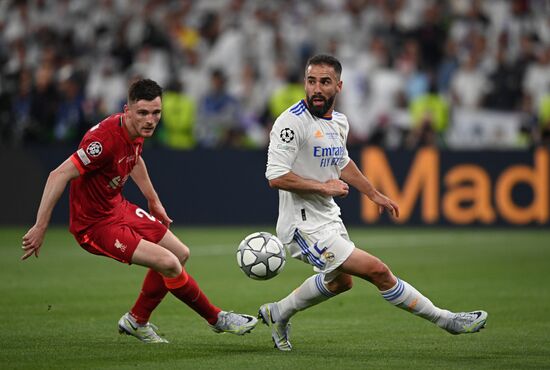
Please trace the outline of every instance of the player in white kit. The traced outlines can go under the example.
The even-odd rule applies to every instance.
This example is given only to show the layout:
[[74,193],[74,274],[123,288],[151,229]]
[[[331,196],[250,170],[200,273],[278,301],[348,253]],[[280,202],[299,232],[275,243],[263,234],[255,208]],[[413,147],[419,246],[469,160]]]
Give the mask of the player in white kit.
[[316,274],[307,279],[301,286],[279,301],[262,305],[259,310],[259,318],[271,328],[274,345],[280,350],[289,352],[292,348],[289,338],[291,317],[298,312],[352,288],[352,275],[368,280],[378,288],[383,298],[392,304],[430,321],[453,334],[477,332],[486,325],[487,313],[483,311],[454,313],[437,307],[408,283],[396,277],[380,259],[356,247],[349,237],[340,216],[340,210],[333,198],[347,196],[350,184],[379,206],[380,213],[386,210],[395,217],[399,217],[399,207],[394,201],[377,191],[349,157],[346,147],[349,126],[346,116],[334,110],[335,98],[344,85],[340,79],[342,68],[338,59],[328,55],[317,55],[309,60],[306,66],[305,83],[306,99],[299,102],[281,114],[275,122],[270,135],[266,176],[271,187],[279,189],[279,216],[277,224],[277,234],[292,256],[312,265]]

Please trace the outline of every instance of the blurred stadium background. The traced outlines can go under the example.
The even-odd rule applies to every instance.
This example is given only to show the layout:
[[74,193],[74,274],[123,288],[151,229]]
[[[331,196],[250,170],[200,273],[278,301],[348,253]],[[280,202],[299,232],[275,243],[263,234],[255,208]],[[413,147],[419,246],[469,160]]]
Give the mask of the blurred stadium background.
[[[303,67],[308,57],[321,52],[334,54],[342,61],[344,86],[337,108],[348,116],[351,127],[349,144],[352,155],[382,190],[403,203],[406,224],[514,225],[549,225],[550,62],[550,1],[534,0],[445,0],[353,0],[277,1],[211,0],[204,1],[120,0],[4,0],[0,4],[0,164],[9,174],[1,186],[2,194],[22,194],[7,199],[6,207],[14,211],[0,216],[0,224],[31,224],[47,173],[72,152],[85,131],[106,116],[122,109],[128,84],[137,77],[155,78],[165,89],[163,118],[160,128],[144,152],[158,190],[178,224],[272,224],[276,216],[276,193],[268,190],[263,174],[269,129],[277,115],[303,96]],[[348,224],[388,223],[388,219],[379,219],[356,194],[341,202]],[[53,224],[67,223],[66,197],[53,216]],[[139,202],[139,195],[130,187],[127,197]]]
[[[550,0],[309,0],[305,1],[181,0],[0,0],[0,155],[2,207],[0,214],[0,331],[0,368],[240,368],[344,368],[420,368],[424,369],[549,368],[549,286],[550,98]],[[234,252],[242,236],[260,229],[273,232],[277,215],[277,193],[269,188],[264,177],[268,133],[276,116],[303,96],[303,66],[309,56],[319,52],[335,54],[343,63],[344,90],[336,108],[347,115],[351,124],[350,154],[378,188],[401,203],[403,227],[378,214],[355,192],[338,201],[353,241],[385,260],[400,276],[412,282],[438,304],[459,310],[483,308],[490,313],[488,329],[476,336],[453,337],[386,305],[373,288],[357,280],[358,288],[293,320],[295,350],[288,357],[271,350],[268,330],[262,327],[246,338],[214,336],[198,317],[168,297],[153,318],[173,344],[164,348],[138,346],[129,338],[117,338],[115,324],[139,291],[143,269],[125,269],[109,259],[94,258],[78,247],[68,231],[68,194],[57,204],[40,258],[19,264],[21,236],[33,222],[47,174],[74,151],[83,133],[106,116],[121,109],[129,82],[138,77],[154,78],[165,88],[162,124],[143,152],[155,186],[175,223],[174,232],[193,248],[188,268],[218,305],[253,314],[259,305],[284,295],[312,272],[300,263],[290,260],[281,276],[264,283],[245,278],[235,263]],[[130,181],[124,190],[128,198],[145,207],[138,190]]]

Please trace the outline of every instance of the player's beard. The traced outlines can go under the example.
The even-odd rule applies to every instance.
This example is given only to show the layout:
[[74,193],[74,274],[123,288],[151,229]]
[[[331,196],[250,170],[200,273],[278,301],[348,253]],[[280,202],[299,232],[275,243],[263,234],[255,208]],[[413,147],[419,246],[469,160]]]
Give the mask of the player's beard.
[[[313,95],[307,98],[308,108],[308,109],[312,115],[317,116],[315,117],[323,118],[332,106],[334,102],[336,94],[327,99],[323,96],[319,95]],[[315,98],[321,98],[324,100],[324,104],[321,106],[315,106],[313,100]]]

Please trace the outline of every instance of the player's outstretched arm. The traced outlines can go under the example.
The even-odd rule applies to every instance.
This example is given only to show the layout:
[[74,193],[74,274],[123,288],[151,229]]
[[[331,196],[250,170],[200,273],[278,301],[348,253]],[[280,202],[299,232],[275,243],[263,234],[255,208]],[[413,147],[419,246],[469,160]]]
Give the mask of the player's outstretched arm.
[[22,238],[22,248],[25,254],[20,258],[23,260],[34,254],[37,258],[51,217],[53,209],[57,203],[69,181],[79,176],[79,172],[77,168],[70,159],[66,159],[61,165],[51,172],[47,180],[37,214],[36,222]]
[[130,175],[148,202],[149,211],[152,215],[160,220],[164,224],[168,226],[173,222],[167,214],[152,184],[143,158],[140,156]]
[[399,218],[399,208],[398,204],[375,189],[368,179],[358,168],[354,161],[350,160],[348,164],[341,170],[341,179],[354,187],[359,191],[364,194],[379,207],[379,212],[382,213],[385,209],[392,215]]
[[326,182],[321,182],[304,178],[292,172],[287,173],[274,179],[269,180],[270,187],[297,193],[314,193],[326,196],[334,196],[345,197],[349,191],[349,187],[345,182],[338,179],[333,179]]

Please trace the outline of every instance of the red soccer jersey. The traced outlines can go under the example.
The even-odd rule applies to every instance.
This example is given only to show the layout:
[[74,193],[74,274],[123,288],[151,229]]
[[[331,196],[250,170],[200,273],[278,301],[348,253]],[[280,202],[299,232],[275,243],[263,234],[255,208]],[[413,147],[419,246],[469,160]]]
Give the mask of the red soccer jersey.
[[78,234],[90,226],[98,223],[107,221],[118,215],[117,209],[125,200],[121,193],[124,185],[141,154],[144,139],[140,137],[132,141],[123,122],[124,118],[123,114],[119,113],[109,117],[90,129],[84,136],[77,151],[70,158],[79,170],[81,176],[71,181],[70,190],[70,231],[74,234]]

